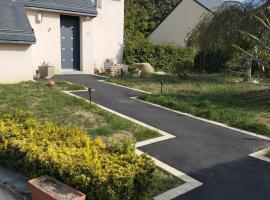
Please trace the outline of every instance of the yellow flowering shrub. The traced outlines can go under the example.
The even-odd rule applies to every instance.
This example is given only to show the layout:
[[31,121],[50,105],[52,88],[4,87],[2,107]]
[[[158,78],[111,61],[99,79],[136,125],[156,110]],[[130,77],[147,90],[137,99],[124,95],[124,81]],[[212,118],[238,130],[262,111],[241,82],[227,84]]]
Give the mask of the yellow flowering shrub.
[[136,156],[134,146],[125,144],[121,147],[113,146],[107,146],[98,139],[91,139],[86,132],[74,127],[60,127],[51,122],[39,122],[31,113],[19,111],[15,114],[4,114],[0,116],[0,163],[13,167],[33,178],[47,174],[53,176],[67,184],[72,186],[86,194],[88,199],[108,200],[129,199],[147,199],[153,186],[153,175],[155,167],[151,159],[144,155],[140,156]]

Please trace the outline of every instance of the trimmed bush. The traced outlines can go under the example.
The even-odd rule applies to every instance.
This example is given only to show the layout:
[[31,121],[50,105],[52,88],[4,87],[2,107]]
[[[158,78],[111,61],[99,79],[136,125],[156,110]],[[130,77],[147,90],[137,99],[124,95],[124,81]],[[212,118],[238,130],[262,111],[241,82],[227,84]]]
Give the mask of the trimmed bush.
[[115,145],[107,146],[98,139],[93,140],[88,136],[86,132],[74,127],[60,127],[51,122],[39,122],[31,113],[19,111],[15,114],[2,114],[0,117],[0,163],[13,167],[32,178],[44,175],[50,175],[79,190],[87,194],[87,199],[111,200],[126,199],[147,199],[153,186],[153,178],[155,166],[151,159],[144,155],[138,157],[135,153],[135,149],[132,145],[125,143],[120,146]]
[[152,43],[146,39],[142,37],[134,37],[131,39],[126,40],[125,57],[126,64],[130,64],[144,62],[150,63],[156,70],[160,70],[168,72],[174,72],[172,73],[185,71],[188,69],[192,69],[193,65],[194,58],[192,50],[188,48],[183,48],[173,44],[164,44],[156,45]]

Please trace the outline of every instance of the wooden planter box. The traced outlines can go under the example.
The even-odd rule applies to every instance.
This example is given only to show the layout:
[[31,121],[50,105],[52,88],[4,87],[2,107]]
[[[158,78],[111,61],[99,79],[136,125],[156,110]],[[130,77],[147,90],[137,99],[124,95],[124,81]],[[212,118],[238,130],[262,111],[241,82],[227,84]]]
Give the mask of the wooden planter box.
[[39,66],[38,69],[39,74],[40,78],[52,78],[54,76],[55,72],[55,67],[53,66]]
[[74,189],[69,186],[64,184],[52,177],[48,176],[44,176],[34,179],[28,181],[28,185],[31,192],[32,200],[85,200],[86,196],[86,195]]

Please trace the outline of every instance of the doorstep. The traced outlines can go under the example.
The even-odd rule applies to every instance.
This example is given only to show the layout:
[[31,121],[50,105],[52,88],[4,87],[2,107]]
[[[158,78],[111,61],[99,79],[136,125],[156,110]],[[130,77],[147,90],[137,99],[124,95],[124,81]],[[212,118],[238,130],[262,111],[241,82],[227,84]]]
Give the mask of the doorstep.
[[83,71],[70,69],[61,69],[61,75],[71,75],[80,74],[84,74]]

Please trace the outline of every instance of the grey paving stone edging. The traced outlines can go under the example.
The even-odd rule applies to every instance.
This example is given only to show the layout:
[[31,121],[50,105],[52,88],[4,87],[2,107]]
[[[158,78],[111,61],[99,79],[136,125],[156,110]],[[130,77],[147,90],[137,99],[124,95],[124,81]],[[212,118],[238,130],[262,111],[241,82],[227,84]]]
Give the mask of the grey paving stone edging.
[[[154,200],[169,200],[173,199],[202,185],[204,184],[196,180],[182,172],[164,163],[153,157],[148,155],[155,163],[157,167],[158,167],[170,174],[180,179],[185,182],[185,184],[178,186],[163,193],[155,197],[154,196]],[[123,118],[133,122],[139,125],[156,131],[160,133],[163,136],[155,138],[136,143],[136,148],[148,145],[154,143],[174,138],[175,136],[169,133],[163,131],[154,127],[148,125],[140,121],[139,121],[127,116],[105,107],[96,103],[93,103],[102,109],[112,113]],[[89,103],[89,101],[83,98],[72,93],[73,91],[64,91],[64,93],[74,97],[77,98],[81,99],[88,103]],[[143,151],[136,149],[136,154],[140,155],[145,153]]]

